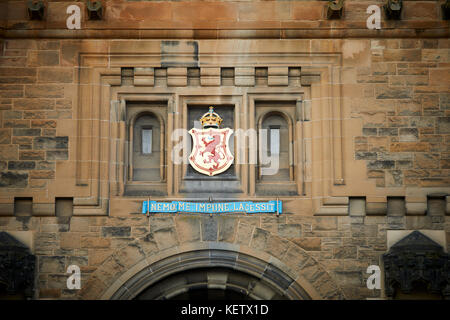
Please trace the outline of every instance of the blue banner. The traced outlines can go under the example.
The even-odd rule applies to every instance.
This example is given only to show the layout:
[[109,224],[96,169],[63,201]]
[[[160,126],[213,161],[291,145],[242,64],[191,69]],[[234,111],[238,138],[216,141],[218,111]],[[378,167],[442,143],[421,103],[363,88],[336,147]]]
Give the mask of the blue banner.
[[175,213],[179,212],[192,213],[207,213],[211,214],[216,213],[229,213],[233,212],[248,213],[275,213],[282,214],[282,201],[278,200],[272,200],[274,201],[262,202],[254,202],[250,201],[236,202],[223,202],[219,203],[207,202],[193,202],[175,201],[169,202],[145,201],[143,202],[142,211],[143,214],[150,213]]

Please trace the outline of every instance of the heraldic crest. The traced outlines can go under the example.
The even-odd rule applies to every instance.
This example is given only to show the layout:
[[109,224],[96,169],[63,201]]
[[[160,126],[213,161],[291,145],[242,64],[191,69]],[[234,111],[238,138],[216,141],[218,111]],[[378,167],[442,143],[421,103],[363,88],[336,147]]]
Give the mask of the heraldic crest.
[[208,112],[203,115],[200,120],[203,129],[192,128],[189,132],[193,139],[193,146],[192,151],[189,157],[189,161],[192,167],[197,171],[208,176],[212,176],[224,172],[230,167],[233,162],[234,158],[230,151],[228,142],[233,130],[229,128],[220,129],[219,127],[223,120],[214,110],[215,109],[211,106]]

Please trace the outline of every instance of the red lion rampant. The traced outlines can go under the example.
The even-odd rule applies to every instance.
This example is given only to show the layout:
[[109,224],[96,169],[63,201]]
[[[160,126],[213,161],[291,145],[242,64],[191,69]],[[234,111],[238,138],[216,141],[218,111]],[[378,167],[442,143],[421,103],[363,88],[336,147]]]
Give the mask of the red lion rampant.
[[219,152],[216,152],[216,147],[219,145],[220,141],[220,135],[213,135],[213,139],[210,141],[206,141],[204,137],[202,140],[203,144],[204,142],[205,148],[202,152],[199,153],[203,156],[204,152],[209,152],[210,154],[208,157],[208,161],[205,161],[205,163],[211,163],[212,161],[216,164],[212,168],[217,169],[219,165],[218,161],[219,159],[223,159],[225,156],[220,152],[220,148],[219,147]]

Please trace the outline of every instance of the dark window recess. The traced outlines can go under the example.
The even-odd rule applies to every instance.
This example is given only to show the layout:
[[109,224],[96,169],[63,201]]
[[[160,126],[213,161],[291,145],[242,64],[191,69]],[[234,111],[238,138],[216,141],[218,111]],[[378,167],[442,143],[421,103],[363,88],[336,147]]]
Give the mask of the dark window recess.
[[427,215],[432,216],[445,216],[446,204],[445,196],[443,195],[429,195],[427,199]]
[[234,78],[235,74],[234,72],[234,68],[221,68],[221,85],[226,86],[233,86],[234,84]]
[[289,67],[288,72],[289,86],[300,86],[301,84],[301,68],[299,67]]
[[121,83],[122,85],[131,86],[134,84],[134,68],[124,67],[125,68],[121,68]]
[[56,216],[59,217],[69,217],[73,215],[73,198],[56,198],[55,200],[55,204]]
[[258,86],[267,86],[268,82],[268,68],[266,67],[256,67],[255,70],[255,84]]
[[159,181],[161,177],[160,171],[161,161],[160,141],[161,137],[159,120],[151,114],[143,114],[135,122],[133,130],[133,181]]
[[200,68],[188,68],[187,71],[187,76],[188,86],[200,86]]
[[157,86],[162,87],[167,86],[167,68],[155,68],[154,70],[155,82],[155,86]]
[[[262,128],[266,133],[266,139],[264,139],[264,135],[261,136],[262,140],[260,146],[261,149],[259,153],[260,157],[259,159],[260,165],[260,179],[263,181],[290,181],[289,149],[289,128],[288,124],[282,115],[275,113],[266,116],[262,123]],[[265,151],[262,147],[262,144],[266,145]],[[278,161],[278,169],[277,166],[273,161]]]
[[14,215],[17,216],[31,216],[32,214],[32,199],[31,197],[29,198],[14,198]]
[[405,199],[405,197],[387,197],[387,215],[390,216],[404,216],[406,212]]

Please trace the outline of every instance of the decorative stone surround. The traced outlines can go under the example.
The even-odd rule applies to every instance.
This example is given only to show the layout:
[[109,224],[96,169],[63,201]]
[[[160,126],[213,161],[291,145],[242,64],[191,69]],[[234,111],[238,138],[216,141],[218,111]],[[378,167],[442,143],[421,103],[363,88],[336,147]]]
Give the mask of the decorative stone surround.
[[[111,298],[124,299],[129,299],[134,297],[145,288],[164,276],[183,270],[188,270],[192,267],[225,266],[255,275],[274,285],[291,299],[343,299],[343,294],[333,280],[320,266],[313,257],[309,256],[305,251],[296,245],[262,229],[244,225],[238,227],[233,244],[223,240],[217,243],[220,232],[214,235],[208,232],[201,235],[202,243],[196,243],[195,236],[199,236],[194,229],[193,233],[183,229],[182,233],[178,233],[179,224],[172,226],[159,229],[154,225],[153,232],[129,244],[118,250],[97,269],[91,276],[81,293],[82,299],[107,299]],[[186,219],[180,219],[178,223],[191,223]],[[142,283],[136,279],[146,277]]]

